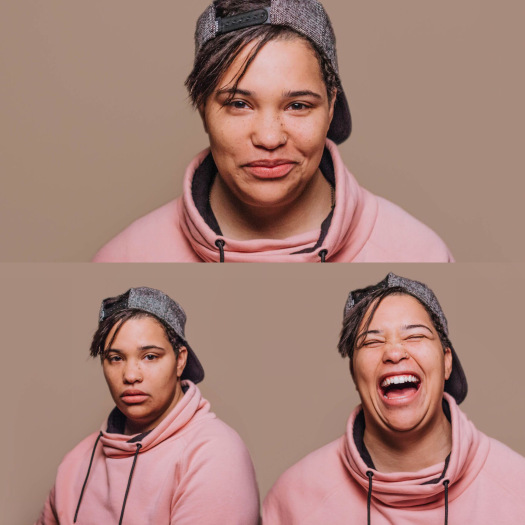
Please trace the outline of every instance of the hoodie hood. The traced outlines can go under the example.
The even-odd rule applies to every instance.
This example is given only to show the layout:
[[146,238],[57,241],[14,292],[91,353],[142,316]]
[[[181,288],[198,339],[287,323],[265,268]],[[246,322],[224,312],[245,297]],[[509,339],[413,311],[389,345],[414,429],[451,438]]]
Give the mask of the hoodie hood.
[[343,449],[341,456],[349,473],[365,491],[369,491],[369,479],[368,472],[372,472],[373,476],[372,498],[378,500],[385,505],[404,508],[409,507],[423,506],[427,508],[442,507],[444,497],[444,482],[449,480],[448,499],[449,503],[462,494],[472,483],[483,467],[489,452],[489,438],[478,431],[459,408],[453,398],[445,392],[444,397],[450,408],[452,433],[452,451],[447,462],[440,463],[416,472],[383,473],[367,466],[360,454],[353,437],[354,425],[357,416],[362,410],[361,406],[357,407],[349,418],[345,438],[341,441]]
[[207,262],[219,262],[223,251],[223,260],[227,262],[318,262],[322,259],[330,260],[345,246],[347,258],[354,258],[361,250],[372,232],[376,218],[378,205],[376,199],[359,185],[354,177],[345,167],[335,144],[327,138],[324,158],[333,168],[333,175],[321,166],[324,176],[335,185],[335,207],[319,229],[280,240],[264,239],[241,241],[230,239],[220,234],[210,220],[206,220],[196,204],[196,197],[203,188],[210,186],[210,173],[203,173],[199,168],[205,163],[209,164],[208,169],[216,169],[211,157],[209,148],[203,151],[191,162],[186,171],[184,182],[180,220],[181,227],[193,249],[201,259]]

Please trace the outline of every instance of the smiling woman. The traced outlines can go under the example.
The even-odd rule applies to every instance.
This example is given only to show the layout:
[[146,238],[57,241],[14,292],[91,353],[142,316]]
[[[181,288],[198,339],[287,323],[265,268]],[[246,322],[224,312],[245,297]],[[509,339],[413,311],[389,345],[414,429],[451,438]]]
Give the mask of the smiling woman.
[[349,417],[345,435],[302,459],[283,474],[267,495],[263,508],[263,525],[291,525],[367,523],[381,524],[448,523],[449,514],[453,523],[519,523],[525,512],[525,505],[520,491],[525,475],[525,459],[502,444],[480,432],[458,407],[467,395],[467,379],[448,335],[447,320],[433,292],[425,284],[390,273],[383,281],[366,288],[352,291],[346,303],[339,350],[343,357],[349,357],[351,375],[362,402]]
[[239,436],[210,411],[210,404],[202,396],[196,384],[205,377],[202,366],[186,339],[184,331],[186,316],[180,305],[158,290],[143,287],[130,289],[122,295],[104,300],[101,307],[99,325],[91,344],[91,355],[100,357],[105,378],[116,406],[100,430],[87,437],[65,457],[59,468],[55,484],[44,506],[38,525],[55,525],[59,523],[115,523],[134,523],[221,524],[256,525],[259,514],[258,491],[249,454]]
[[269,262],[385,262],[452,262],[452,256],[443,242],[435,233],[395,205],[364,190],[344,165],[336,145],[347,139],[352,128],[347,98],[340,82],[333,29],[327,15],[318,0],[215,0],[198,19],[195,35],[196,50],[194,67],[186,82],[193,104],[198,110],[209,138],[209,148],[197,155],[186,170],[183,196],[136,221],[102,248],[93,259],[99,262],[196,262],[200,261]]

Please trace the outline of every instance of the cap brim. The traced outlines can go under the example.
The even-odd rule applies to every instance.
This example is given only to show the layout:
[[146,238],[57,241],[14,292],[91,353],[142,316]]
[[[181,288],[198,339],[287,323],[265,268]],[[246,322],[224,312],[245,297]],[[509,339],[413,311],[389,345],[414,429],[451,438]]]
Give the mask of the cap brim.
[[340,144],[346,140],[350,135],[352,127],[351,118],[348,102],[344,92],[341,88],[337,94],[334,109],[334,114],[327,136],[330,139],[337,144]]
[[188,379],[196,384],[200,382],[204,379],[204,370],[199,360],[194,352],[191,348],[189,344],[185,340],[185,345],[188,353],[186,365],[182,374],[181,379]]

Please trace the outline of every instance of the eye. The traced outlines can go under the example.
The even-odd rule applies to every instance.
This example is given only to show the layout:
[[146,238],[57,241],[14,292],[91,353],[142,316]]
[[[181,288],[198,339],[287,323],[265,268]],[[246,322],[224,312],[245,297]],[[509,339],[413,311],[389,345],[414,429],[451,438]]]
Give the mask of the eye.
[[407,337],[406,340],[413,341],[417,341],[421,340],[425,338],[425,336],[421,334],[415,334]]
[[118,355],[110,355],[105,358],[109,361],[108,362],[112,363],[120,361],[122,361],[122,358]]
[[289,108],[290,109],[294,111],[299,111],[303,110],[310,109],[310,106],[304,103],[298,102],[294,102],[288,106]]
[[247,103],[241,100],[232,100],[230,101],[225,103],[224,105],[230,107],[234,109],[240,109],[240,110],[244,109],[248,109],[249,107]]
[[158,357],[158,356],[154,354],[148,354],[144,356],[144,359],[148,361],[153,361],[159,358]]
[[364,347],[371,347],[373,346],[382,344],[382,341],[378,340],[370,339],[365,341],[364,341],[361,346]]

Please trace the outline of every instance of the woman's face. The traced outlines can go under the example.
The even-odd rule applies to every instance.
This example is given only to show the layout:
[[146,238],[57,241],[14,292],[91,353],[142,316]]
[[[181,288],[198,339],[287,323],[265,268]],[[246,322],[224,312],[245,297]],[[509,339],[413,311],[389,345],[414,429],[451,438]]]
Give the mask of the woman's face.
[[311,46],[300,37],[289,40],[272,40],[261,49],[238,84],[231,101],[227,102],[236,79],[253,44],[247,45],[220,80],[216,89],[200,110],[210,141],[210,146],[220,177],[231,193],[244,204],[259,207],[283,206],[290,203],[299,197],[318,169],[333,114],[334,97],[330,103],[317,58]]
[[452,358],[450,348],[444,351],[437,332],[426,310],[418,300],[408,295],[392,295],[384,298],[378,307],[366,333],[363,328],[367,319],[367,314],[361,324],[353,357],[353,378],[362,401],[367,431],[408,431],[429,428],[443,416],[442,401],[445,380],[449,378],[452,368]]
[[[130,318],[122,324],[110,347],[105,346],[106,355],[103,361],[103,372],[113,399],[119,409],[126,417],[130,433],[144,432],[157,426],[167,415],[182,396],[182,392],[179,380],[186,362],[187,350],[183,347],[179,352],[178,360],[162,326],[154,319],[150,317]],[[119,324],[117,323],[108,334],[106,345],[110,342]]]

